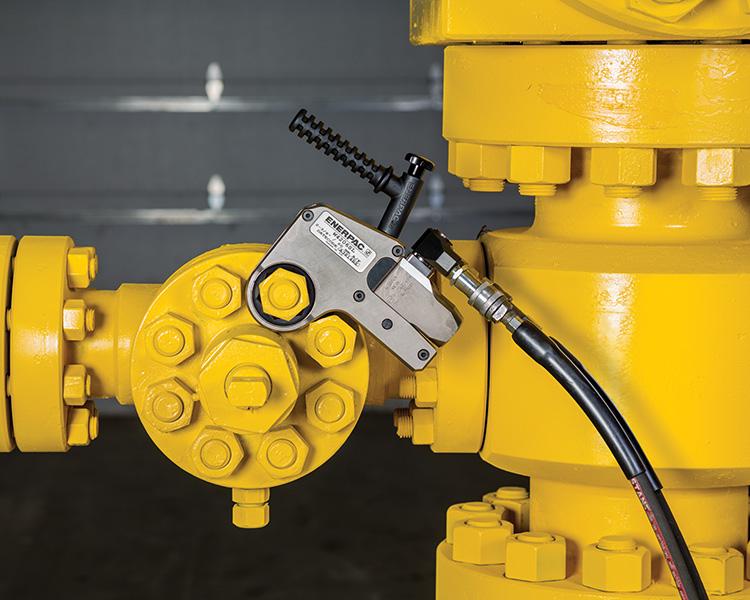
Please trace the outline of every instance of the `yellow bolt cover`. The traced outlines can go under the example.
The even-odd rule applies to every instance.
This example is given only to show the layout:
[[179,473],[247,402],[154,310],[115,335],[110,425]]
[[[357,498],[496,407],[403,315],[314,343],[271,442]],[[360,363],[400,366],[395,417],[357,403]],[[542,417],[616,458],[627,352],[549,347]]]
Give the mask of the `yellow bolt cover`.
[[[203,405],[216,423],[239,431],[262,433],[268,431],[287,416],[292,409],[299,395],[299,372],[297,362],[290,346],[281,336],[255,325],[247,325],[231,329],[219,336],[205,352],[198,379],[198,390]],[[258,393],[254,400],[239,397],[251,387]],[[258,374],[260,380],[252,381],[242,379],[245,372]],[[265,383],[261,370],[266,374],[268,394],[265,401],[261,403]]]
[[711,594],[723,595],[739,592],[744,588],[745,565],[743,556],[737,549],[717,546],[703,545],[691,545],[690,550],[701,578],[707,591]]
[[203,315],[217,319],[222,319],[230,315],[240,308],[242,304],[242,281],[240,277],[224,268],[215,265],[199,275],[194,281],[192,289],[192,298],[195,308]]
[[258,451],[258,461],[268,472],[273,478],[282,479],[296,476],[302,472],[309,452],[309,446],[294,427],[287,427],[282,429],[270,432],[265,435]]
[[309,306],[310,302],[306,281],[303,275],[282,268],[278,268],[259,284],[260,299],[263,310],[268,314],[286,321],[290,320],[303,310]]
[[256,365],[240,365],[232,370],[227,376],[225,382],[225,391],[230,404],[241,409],[253,409],[263,407],[268,400],[272,390],[272,383],[267,372],[263,368]]
[[199,473],[210,478],[221,478],[230,476],[243,460],[245,453],[236,435],[222,428],[209,426],[204,428],[194,441],[191,448],[192,459]]
[[185,384],[177,378],[170,378],[151,385],[148,389],[143,409],[143,417],[149,421],[158,431],[167,432],[179,430],[189,425],[192,419],[194,400],[194,392]]
[[148,352],[153,359],[166,365],[176,366],[191,357],[195,352],[194,326],[192,322],[173,313],[167,313],[148,325],[146,329],[147,344]]
[[484,502],[465,502],[452,505],[448,509],[446,513],[446,539],[449,543],[453,543],[454,538],[453,536],[455,527],[459,524],[463,523],[468,520],[477,520],[486,519],[492,521],[498,521],[506,519],[504,510],[498,510],[491,504]]
[[95,327],[95,310],[92,308],[88,308],[85,301],[79,298],[67,299],[63,306],[63,331],[65,339],[69,341],[80,341],[84,339],[88,333],[93,332]]
[[317,320],[309,325],[308,329],[306,349],[308,354],[320,365],[327,368],[346,363],[352,359],[356,341],[356,331],[337,315],[330,315]]
[[356,411],[355,394],[353,390],[332,380],[327,379],[305,393],[306,414],[308,421],[317,428],[323,431],[331,433],[340,431],[355,422],[357,413]]
[[468,519],[454,527],[453,560],[460,562],[482,565],[500,564],[506,561],[506,547],[508,538],[513,535],[513,525],[507,521],[484,519]]
[[68,286],[72,289],[87,289],[96,276],[98,269],[98,259],[94,247],[72,247],[67,254],[67,276]]
[[582,582],[584,586],[607,592],[639,592],[645,590],[651,583],[651,553],[646,547],[637,545],[635,539],[625,536],[605,536],[598,543],[584,547],[582,561]]
[[566,542],[563,537],[541,532],[526,532],[512,536],[507,540],[506,553],[506,565],[505,576],[511,579],[533,582],[556,581],[566,579]]
[[65,366],[63,378],[63,397],[66,405],[79,407],[84,405],[91,393],[91,378],[84,365],[75,364]]
[[92,440],[96,438],[98,434],[98,412],[92,402],[87,402],[84,406],[76,407],[71,407],[68,409],[67,428],[67,442],[69,446],[88,446]]
[[528,492],[524,487],[508,486],[503,486],[494,492],[483,495],[483,501],[491,504],[500,510],[505,509],[507,512],[503,518],[514,523],[515,532],[518,533],[528,531],[530,522],[530,501]]

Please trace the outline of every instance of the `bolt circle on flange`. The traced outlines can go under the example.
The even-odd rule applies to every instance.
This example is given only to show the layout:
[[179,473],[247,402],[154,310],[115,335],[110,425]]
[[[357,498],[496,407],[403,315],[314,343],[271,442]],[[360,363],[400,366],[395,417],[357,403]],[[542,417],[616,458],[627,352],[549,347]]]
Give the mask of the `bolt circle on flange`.
[[160,431],[165,432],[175,431],[183,428],[190,424],[192,417],[194,400],[192,390],[175,377],[151,385],[148,389],[143,409],[143,417],[153,426]]
[[349,388],[331,380],[325,380],[305,393],[306,414],[309,422],[322,431],[332,433],[340,431],[353,423],[356,419],[356,408],[354,392]]
[[195,440],[191,448],[191,456],[198,472],[207,477],[214,478],[226,477],[232,474],[243,460],[245,453],[236,435],[221,428],[208,426],[204,428]]
[[351,360],[353,355],[357,336],[356,331],[337,315],[331,315],[314,321],[308,328],[306,351],[320,365],[327,368],[343,364]]
[[293,426],[270,432],[263,439],[258,451],[258,461],[273,478],[280,479],[297,476],[302,472],[309,453],[309,446]]
[[219,266],[213,266],[196,278],[193,285],[192,292],[193,304],[199,312],[209,317],[219,319],[225,318],[240,308],[242,303],[242,280],[238,276]]
[[195,353],[195,339],[193,323],[173,313],[167,313],[148,325],[146,329],[147,349],[153,359],[165,365],[175,366],[185,361]]

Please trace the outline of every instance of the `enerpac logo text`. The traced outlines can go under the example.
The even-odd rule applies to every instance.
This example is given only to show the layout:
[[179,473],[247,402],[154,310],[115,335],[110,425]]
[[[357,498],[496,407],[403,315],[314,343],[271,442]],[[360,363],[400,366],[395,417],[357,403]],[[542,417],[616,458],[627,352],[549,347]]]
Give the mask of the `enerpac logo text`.
[[348,264],[358,272],[362,272],[371,264],[375,257],[375,253],[368,245],[352,232],[328,211],[323,211],[310,228],[311,233]]

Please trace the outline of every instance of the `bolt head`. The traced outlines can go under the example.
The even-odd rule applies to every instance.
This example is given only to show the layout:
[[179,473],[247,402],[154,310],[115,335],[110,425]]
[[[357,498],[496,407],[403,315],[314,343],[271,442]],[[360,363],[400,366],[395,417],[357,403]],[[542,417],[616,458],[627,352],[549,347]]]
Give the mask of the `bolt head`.
[[165,433],[179,430],[188,426],[192,419],[194,400],[194,393],[189,387],[177,378],[170,378],[152,385],[148,388],[142,412],[145,420],[156,429]]
[[309,422],[317,428],[328,433],[334,433],[342,430],[356,421],[356,409],[355,394],[353,390],[334,381],[327,379],[305,393],[306,413]]
[[146,329],[146,345],[149,355],[156,361],[169,366],[175,366],[183,362],[195,354],[195,339],[194,326],[191,321],[172,313],[167,313],[148,325]]
[[328,368],[349,362],[353,358],[357,335],[356,331],[337,315],[331,315],[314,321],[308,328],[306,343],[307,353],[319,364],[324,368]]
[[74,247],[69,250],[67,256],[67,274],[68,286],[72,289],[81,289],[88,288],[91,283],[96,277],[98,269],[98,260],[95,248],[91,247]]
[[226,394],[230,404],[241,409],[254,409],[263,407],[267,402],[272,390],[272,384],[267,372],[259,366],[253,365],[241,365],[233,370],[226,378],[225,387]]
[[205,427],[196,438],[191,448],[191,456],[198,472],[208,478],[216,479],[230,476],[237,468],[246,455],[237,435],[218,427]]
[[285,479],[297,476],[302,472],[309,453],[309,446],[293,426],[270,432],[265,435],[259,448],[257,458],[259,462],[271,476],[277,479]]
[[470,519],[460,522],[454,529],[453,538],[453,561],[481,565],[500,564],[505,562],[507,541],[509,537],[513,535],[513,524],[499,519]]
[[242,281],[240,277],[220,266],[213,266],[198,276],[193,283],[192,292],[192,300],[197,311],[206,316],[217,319],[222,319],[232,314],[242,306]]
[[283,320],[289,321],[310,305],[310,300],[305,277],[298,273],[293,272],[283,268],[278,268],[259,284],[259,290],[261,305],[265,313]]
[[598,543],[586,547],[583,552],[582,562],[583,566],[582,581],[583,585],[595,589],[607,592],[633,593],[642,591],[651,585],[651,555],[648,549],[642,546],[638,546],[634,539],[623,536],[608,536],[601,539]]
[[527,532],[515,535],[508,539],[506,549],[506,570],[505,575],[510,579],[532,582],[554,581],[566,579],[566,542],[563,537],[541,532]]

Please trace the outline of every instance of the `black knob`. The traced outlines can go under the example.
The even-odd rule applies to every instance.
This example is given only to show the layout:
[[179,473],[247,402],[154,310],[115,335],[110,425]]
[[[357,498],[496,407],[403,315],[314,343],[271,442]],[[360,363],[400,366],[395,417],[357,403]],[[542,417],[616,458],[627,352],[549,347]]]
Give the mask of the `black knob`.
[[405,157],[409,164],[407,171],[408,174],[415,177],[421,178],[425,170],[426,171],[434,171],[435,164],[430,160],[417,154],[407,153]]

